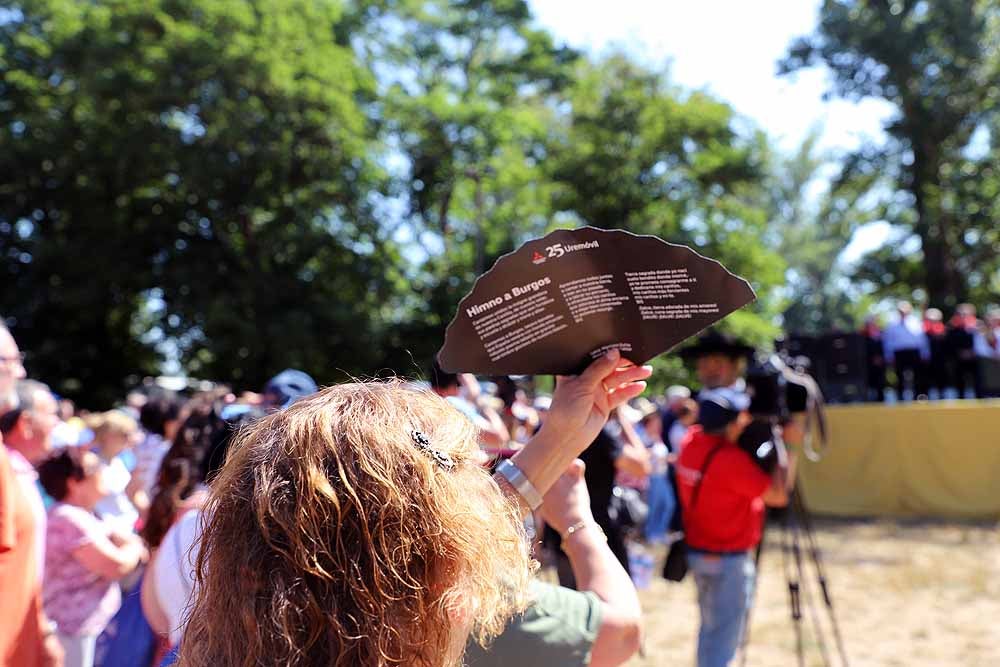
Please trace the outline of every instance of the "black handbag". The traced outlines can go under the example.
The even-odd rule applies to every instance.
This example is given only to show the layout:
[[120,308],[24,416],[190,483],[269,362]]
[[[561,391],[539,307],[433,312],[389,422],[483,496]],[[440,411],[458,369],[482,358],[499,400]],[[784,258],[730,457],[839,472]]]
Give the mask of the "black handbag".
[[640,494],[636,489],[616,485],[613,489],[608,513],[612,523],[624,529],[640,529],[644,526],[648,516],[649,510],[648,504],[642,499]]
[[[682,536],[669,546],[666,560],[664,564],[662,576],[669,581],[680,582],[685,578],[689,568],[688,563],[688,553],[689,549],[685,538]],[[723,445],[719,445],[709,453],[700,471],[700,475],[692,493],[691,506],[692,510],[697,502],[702,482],[710,464],[717,453]],[[683,512],[678,504],[677,514],[680,520],[681,527],[683,531]]]
[[685,577],[688,571],[688,550],[686,542],[682,536],[681,538],[673,542],[668,549],[667,557],[663,569],[663,577],[669,581],[678,582],[682,581]]

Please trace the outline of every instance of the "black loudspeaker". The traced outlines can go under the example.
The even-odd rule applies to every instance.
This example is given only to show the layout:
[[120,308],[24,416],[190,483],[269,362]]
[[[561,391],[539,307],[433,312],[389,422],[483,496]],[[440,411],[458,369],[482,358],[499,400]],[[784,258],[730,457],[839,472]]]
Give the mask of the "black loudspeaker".
[[862,401],[867,397],[867,364],[866,341],[862,335],[855,333],[831,334],[820,337],[819,347],[822,351],[824,369],[820,383],[827,401],[833,403],[844,403]]
[[776,349],[786,352],[791,358],[800,357],[805,357],[814,363],[814,356],[819,345],[819,339],[813,336],[799,335],[790,335],[784,339],[776,341]]
[[817,381],[827,402],[832,403],[845,403],[865,400],[867,393],[867,371],[866,342],[862,335],[853,333],[820,335],[816,336],[790,335],[778,344],[778,348],[793,357],[806,357],[810,362],[810,373]]
[[1000,360],[996,359],[983,358],[979,358],[978,363],[979,367],[978,371],[981,379],[981,388],[984,394],[989,397],[993,397],[1000,396]]
[[812,336],[793,334],[775,341],[775,349],[787,355],[792,364],[796,364],[802,357],[808,360],[807,372],[818,382],[822,385],[821,378],[824,371],[823,367],[825,358],[821,351],[820,338]]

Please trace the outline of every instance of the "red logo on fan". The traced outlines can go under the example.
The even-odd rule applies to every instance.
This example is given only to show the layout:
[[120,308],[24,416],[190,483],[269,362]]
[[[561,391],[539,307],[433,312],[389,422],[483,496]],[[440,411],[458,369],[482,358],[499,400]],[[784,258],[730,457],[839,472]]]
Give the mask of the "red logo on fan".
[[546,258],[541,254],[539,252],[535,251],[532,258],[533,263],[537,265],[545,262]]

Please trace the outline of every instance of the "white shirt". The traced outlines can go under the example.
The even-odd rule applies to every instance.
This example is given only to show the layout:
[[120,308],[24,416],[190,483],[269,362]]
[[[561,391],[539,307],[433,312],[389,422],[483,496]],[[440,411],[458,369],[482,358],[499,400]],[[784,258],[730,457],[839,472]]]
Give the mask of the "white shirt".
[[669,467],[668,457],[669,451],[665,443],[658,441],[649,447],[650,452],[651,470],[651,476],[664,476],[667,474]]
[[134,532],[134,527],[139,516],[138,512],[126,495],[125,490],[129,483],[131,476],[121,458],[116,456],[105,467],[103,473],[105,477],[104,481],[110,492],[95,505],[95,511],[104,521],[118,530],[129,533]]
[[1000,353],[999,351],[991,347],[987,339],[980,331],[976,331],[973,335],[973,348],[975,355],[979,357],[990,358],[997,357]]
[[476,407],[470,402],[459,396],[448,396],[444,398],[471,421],[478,426],[482,419]]
[[738,393],[747,393],[747,386],[745,378],[739,377],[732,384],[724,387],[714,387],[710,389],[706,387],[702,388],[698,393],[697,400],[701,400],[705,392],[715,389],[728,389]]
[[922,359],[926,361],[930,359],[930,349],[927,337],[919,320],[912,315],[889,326],[882,333],[884,356],[890,363],[894,361],[895,352],[900,350],[911,349],[919,350]]
[[172,646],[178,646],[182,637],[194,599],[195,583],[195,566],[198,554],[197,549],[202,530],[201,513],[195,509],[184,514],[166,533],[155,556],[153,589],[160,607],[169,622],[169,637]]

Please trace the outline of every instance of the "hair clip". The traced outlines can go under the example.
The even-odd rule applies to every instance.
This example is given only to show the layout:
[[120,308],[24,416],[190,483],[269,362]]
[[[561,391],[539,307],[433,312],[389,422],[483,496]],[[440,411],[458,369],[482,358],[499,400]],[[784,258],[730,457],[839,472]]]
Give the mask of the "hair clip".
[[432,447],[429,438],[422,432],[418,430],[411,430],[411,437],[415,445],[421,450],[428,455],[443,469],[450,471],[456,467],[455,461],[447,454]]

